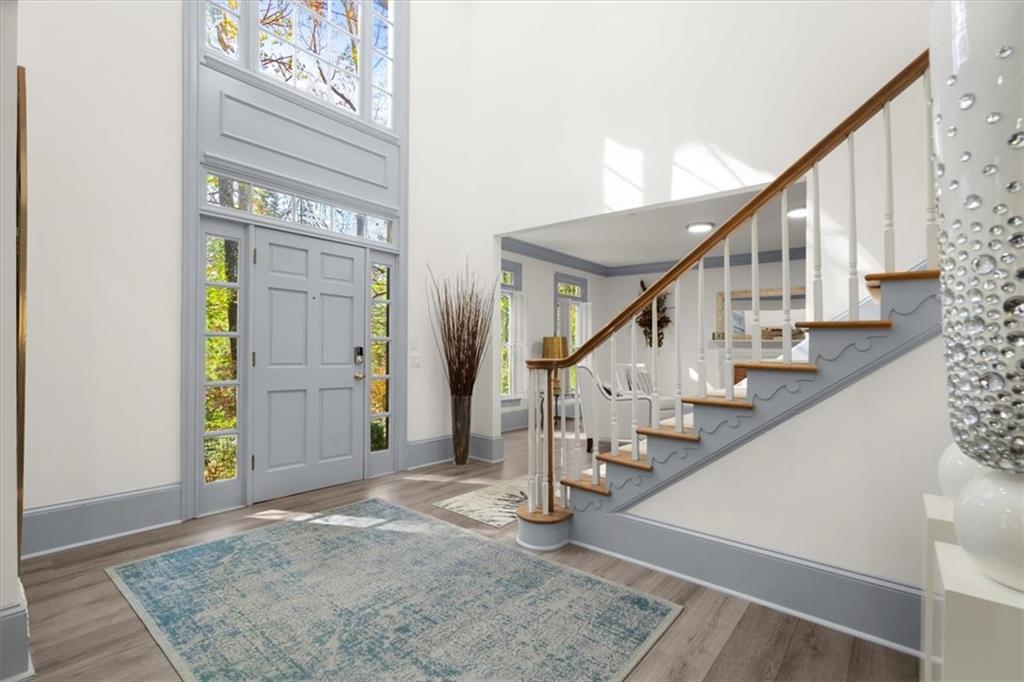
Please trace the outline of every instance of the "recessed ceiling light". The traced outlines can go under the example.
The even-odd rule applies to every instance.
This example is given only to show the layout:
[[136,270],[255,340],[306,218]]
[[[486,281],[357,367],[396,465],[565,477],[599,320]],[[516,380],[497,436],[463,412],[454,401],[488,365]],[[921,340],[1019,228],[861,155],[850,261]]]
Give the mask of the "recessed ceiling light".
[[807,207],[799,207],[788,211],[787,217],[797,219],[802,219],[807,217]]
[[686,228],[688,232],[696,234],[711,232],[715,225],[713,222],[695,222],[687,225]]

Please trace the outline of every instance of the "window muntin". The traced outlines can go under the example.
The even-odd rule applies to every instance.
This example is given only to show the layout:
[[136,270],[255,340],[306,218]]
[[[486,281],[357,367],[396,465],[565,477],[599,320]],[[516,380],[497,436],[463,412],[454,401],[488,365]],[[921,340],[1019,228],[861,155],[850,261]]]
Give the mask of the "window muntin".
[[238,240],[208,234],[205,245],[204,294],[206,303],[204,311],[204,414],[203,418],[204,462],[204,483],[210,483],[238,478],[238,376],[240,265]]
[[370,451],[375,452],[389,449],[390,443],[391,391],[390,354],[392,339],[390,331],[393,282],[391,265],[372,263],[370,270],[370,287],[372,299],[370,316],[370,356],[369,360],[370,380],[369,413],[370,435]]
[[[233,0],[206,0],[204,22],[206,49],[311,97],[356,115],[383,128],[392,128],[395,90],[395,7],[387,0],[261,0],[248,4]],[[242,54],[255,55],[256,63],[240,58]]]
[[206,204],[241,211],[255,215],[298,224],[317,229],[366,239],[377,242],[392,242],[394,234],[393,221],[389,219],[357,212],[315,200],[259,186],[248,182],[236,180],[209,172],[206,176]]

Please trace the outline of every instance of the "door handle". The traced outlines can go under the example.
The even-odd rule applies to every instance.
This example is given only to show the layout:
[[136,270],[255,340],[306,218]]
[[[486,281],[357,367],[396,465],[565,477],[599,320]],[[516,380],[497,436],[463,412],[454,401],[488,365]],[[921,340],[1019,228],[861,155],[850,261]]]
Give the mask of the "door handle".
[[354,372],[353,378],[356,380],[364,380],[365,378],[365,374],[361,372]]

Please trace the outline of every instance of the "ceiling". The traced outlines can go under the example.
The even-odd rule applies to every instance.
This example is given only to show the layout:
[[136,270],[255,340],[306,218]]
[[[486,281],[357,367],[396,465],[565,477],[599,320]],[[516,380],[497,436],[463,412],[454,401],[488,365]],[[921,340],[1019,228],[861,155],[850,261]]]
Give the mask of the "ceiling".
[[[678,260],[695,247],[707,234],[690,234],[685,228],[688,223],[710,220],[719,226],[761,190],[763,185],[683,200],[583,218],[505,234],[517,240],[579,258],[607,267],[617,267]],[[776,197],[758,213],[759,252],[781,250],[780,201]],[[749,226],[743,226],[730,243],[735,254],[751,252]],[[805,220],[790,219],[790,247],[805,246]],[[789,188],[789,208],[805,205],[806,185],[801,183]]]

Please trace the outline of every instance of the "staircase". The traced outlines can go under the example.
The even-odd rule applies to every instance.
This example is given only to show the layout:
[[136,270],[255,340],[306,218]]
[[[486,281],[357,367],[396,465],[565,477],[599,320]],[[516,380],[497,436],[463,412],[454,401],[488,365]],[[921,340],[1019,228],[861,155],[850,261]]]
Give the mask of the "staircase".
[[[519,510],[518,542],[535,550],[555,549],[570,541],[645,561],[639,534],[632,538],[626,510],[651,493],[690,474],[898,357],[940,332],[940,307],[936,248],[937,214],[933,180],[928,183],[922,237],[927,255],[926,269],[896,272],[890,102],[920,78],[929,89],[928,56],[926,52],[913,61],[643,293],[566,358],[528,360],[528,500]],[[642,310],[655,309],[657,297],[676,288],[676,325],[695,324],[700,340],[706,339],[703,306],[685,307],[680,282],[686,276],[697,276],[698,300],[702,300],[705,283],[704,259],[710,255],[724,255],[724,291],[730,291],[730,235],[750,225],[753,306],[750,361],[734,361],[732,334],[725,334],[723,376],[732,378],[737,368],[746,371],[745,390],[729,380],[717,395],[708,391],[703,342],[692,356],[676,342],[677,367],[685,367],[684,354],[696,368],[699,395],[682,395],[682,368],[673,391],[677,404],[674,418],[638,424],[635,410],[630,424],[617,423],[612,409],[611,446],[602,452],[583,453],[579,437],[555,451],[555,414],[544,408],[556,399],[551,385],[557,376],[579,366],[599,376],[596,352],[607,345],[611,351],[610,376],[614,376],[615,342],[626,340],[632,365],[638,364],[636,318]],[[885,133],[882,230],[885,272],[864,275],[867,285],[881,291],[879,319],[860,319],[857,224],[856,199],[850,200],[847,286],[848,312],[842,320],[823,320],[822,248],[819,191],[819,163],[842,145],[849,160],[849,197],[855,197],[853,138],[859,129],[880,113]],[[759,299],[758,218],[771,201],[782,213],[782,357],[772,358],[762,349]],[[806,178],[808,182],[808,228],[814,246],[810,250],[814,307],[811,321],[791,323],[787,189]],[[793,360],[793,329],[803,329],[809,337],[806,362]],[[574,420],[574,428],[591,433],[585,406],[582,418]],[[927,105],[921,119],[932,129],[930,93],[926,88]],[[906,633],[883,633],[879,636],[899,642]],[[725,296],[725,320],[731,319],[731,296]],[[656,377],[656,350],[648,360]],[[656,406],[659,399],[657,385],[651,398]]]

